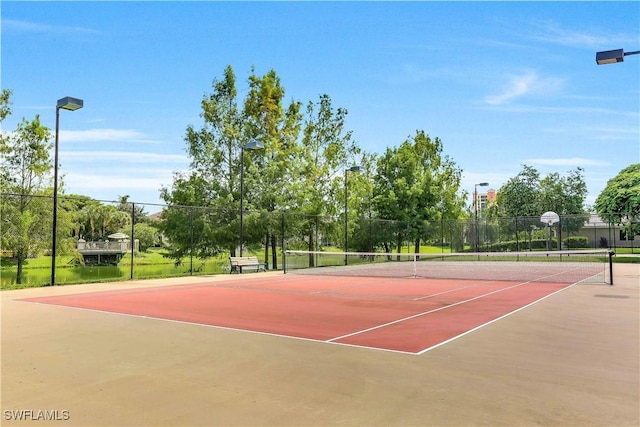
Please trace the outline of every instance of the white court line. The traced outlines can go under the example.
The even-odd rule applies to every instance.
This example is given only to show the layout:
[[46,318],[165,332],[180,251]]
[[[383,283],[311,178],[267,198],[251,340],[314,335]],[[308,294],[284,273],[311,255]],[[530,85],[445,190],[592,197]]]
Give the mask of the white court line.
[[493,283],[496,281],[489,281],[485,283],[480,283],[462,287],[449,290],[433,294],[430,294],[425,296],[413,298],[412,301],[417,301],[426,299],[445,294],[458,291],[461,290],[479,286],[487,284]]
[[[532,280],[514,285],[480,295],[466,300],[458,301],[458,302],[441,307],[423,312],[410,316],[382,324],[341,336],[330,339],[328,342],[332,342],[368,332],[407,321],[433,313],[463,304],[497,293],[507,290],[522,286],[527,284],[534,283]],[[555,275],[547,276],[548,277],[552,277]]]
[[166,322],[179,324],[238,332],[276,337],[315,343],[326,344],[382,351],[386,352],[413,355],[419,354],[413,352],[353,344],[341,343],[337,343],[326,340],[287,335],[270,332],[260,331],[217,325],[165,318],[139,314],[124,313],[120,312],[58,304],[40,301],[31,301],[28,299],[15,299],[14,302],[27,303],[59,307],[59,308],[85,311],[141,319]]
[[[392,353],[414,355],[420,355],[472,332],[526,308],[555,294],[575,285],[579,282],[560,289],[533,302],[495,319],[426,349],[416,352],[405,351],[386,348],[335,342],[338,340],[395,324],[435,312],[449,308],[493,294],[528,284],[533,283],[531,280],[491,292],[472,298],[432,310],[356,332],[327,340],[316,339],[261,331],[200,323],[138,314],[134,314],[66,305],[51,302],[37,301],[31,301],[30,298],[21,298],[12,301],[33,303],[50,306],[54,306],[98,313],[104,313],[142,319],[157,320],[161,321],[187,325],[262,335],[312,342],[381,351]],[[48,297],[37,297],[40,298],[50,298]],[[476,284],[468,287],[477,286]],[[457,290],[464,289],[459,287]]]
[[463,333],[444,341],[420,351],[414,354],[421,355],[431,350],[441,346],[464,336],[468,334],[493,323],[507,317],[533,305],[539,302],[556,294],[576,285],[581,282],[577,282],[570,285],[562,288],[552,293],[538,299],[524,306],[514,310],[499,317],[490,321],[475,327]]

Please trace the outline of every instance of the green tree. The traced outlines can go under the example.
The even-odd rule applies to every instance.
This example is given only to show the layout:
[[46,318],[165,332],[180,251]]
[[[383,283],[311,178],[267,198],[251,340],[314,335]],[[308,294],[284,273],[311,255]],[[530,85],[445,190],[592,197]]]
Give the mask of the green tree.
[[539,198],[540,208],[543,212],[552,211],[561,216],[561,224],[562,230],[569,233],[577,231],[583,226],[588,217],[584,208],[587,192],[587,187],[584,178],[584,173],[583,169],[578,167],[568,173],[568,175],[563,177],[557,173],[552,173],[543,178],[540,182],[540,193]]
[[378,246],[378,242],[385,240],[380,238],[380,227],[376,221],[373,203],[373,197],[374,193],[373,182],[377,160],[377,155],[370,153],[364,152],[360,155],[358,163],[362,169],[360,173],[354,174],[350,174],[349,178],[348,201],[349,228],[348,232],[349,236],[349,246],[358,251],[365,252],[370,252],[375,251]]
[[159,242],[159,233],[157,229],[151,225],[147,223],[137,223],[134,227],[135,240],[136,238],[139,243],[139,250],[142,252],[146,252],[148,248],[153,246]]
[[88,199],[83,200],[76,200],[75,207],[80,209],[73,227],[77,232],[78,236],[86,240],[106,240],[110,234],[119,232],[130,233],[131,217],[131,213],[121,211],[117,206],[111,205],[105,205],[98,201]]
[[292,181],[297,148],[296,144],[300,129],[300,102],[293,101],[285,108],[284,102],[285,90],[274,69],[262,76],[256,76],[254,71],[249,78],[249,91],[244,103],[245,131],[249,138],[258,140],[264,144],[264,150],[245,156],[245,206],[249,209],[253,208],[261,211],[248,214],[247,222],[250,227],[246,227],[244,236],[247,243],[259,242],[260,237],[264,237],[264,259],[269,260],[269,248],[271,248],[272,264],[277,269],[276,248],[276,236],[280,228],[279,217],[267,213],[282,209],[291,200],[291,186],[286,184]]
[[597,198],[594,206],[599,216],[604,219],[614,224],[624,224],[627,230],[627,235],[630,237],[640,234],[640,163],[636,163],[625,168],[621,171],[613,178],[608,181],[607,185]]
[[11,102],[10,100],[12,93],[12,91],[8,89],[3,89],[0,92],[0,124],[8,116],[11,114],[11,110],[10,106]]
[[[306,237],[307,250],[318,250],[317,236],[336,239],[337,230],[334,216],[343,211],[344,201],[344,172],[351,159],[351,162],[360,151],[352,139],[351,132],[346,130],[345,120],[348,113],[344,108],[334,108],[330,96],[323,93],[317,102],[308,101],[304,119],[303,132],[298,159],[295,164],[297,169],[292,180],[294,184],[292,201],[296,210],[302,213],[300,227]],[[349,178],[352,183],[349,190],[356,188],[353,174]],[[322,230],[322,236],[316,234],[316,230]],[[311,256],[309,262],[313,265],[314,260]],[[354,192],[350,191],[348,195],[353,196]]]
[[216,255],[226,248],[234,255],[237,244],[239,174],[239,161],[240,147],[247,141],[244,130],[244,122],[238,98],[235,74],[230,65],[224,71],[223,80],[213,80],[213,92],[201,100],[203,125],[198,130],[191,125],[187,127],[185,139],[191,163],[189,173],[175,173],[172,188],[161,188],[161,196],[169,205],[198,206],[205,209],[168,208],[163,211],[161,229],[170,242],[170,256],[178,260],[188,254],[205,258]]
[[130,229],[131,221],[131,217],[130,213],[123,212],[113,205],[101,205],[99,210],[100,218],[100,238],[107,240],[110,234],[121,232],[128,232]]
[[13,196],[5,197],[1,205],[3,222],[2,237],[2,248],[13,252],[17,265],[16,283],[22,283],[24,263],[29,255],[34,255],[45,249],[51,243],[49,210],[38,196],[47,193],[52,165],[49,155],[51,134],[50,130],[41,124],[37,114],[33,121],[23,119],[19,124],[16,131],[0,140],[0,164],[2,168],[0,179],[3,192],[15,194]]
[[117,207],[118,210],[125,213],[130,216],[134,224],[136,224],[147,221],[147,214],[144,205],[134,203],[129,201],[129,195],[125,195],[123,196],[119,196],[118,199],[119,203]]
[[100,222],[100,212],[101,206],[100,202],[93,200],[88,200],[81,208],[79,218],[79,223],[77,227],[79,237],[88,240],[97,240],[99,235],[98,230],[98,225]]
[[70,236],[76,239],[85,237],[85,233],[87,228],[86,213],[84,210],[87,205],[93,203],[97,203],[87,196],[74,194],[76,195],[67,195],[58,199],[59,204],[58,209],[62,212],[66,212],[69,217],[69,222]]
[[497,203],[503,216],[512,217],[527,217],[538,216],[541,214],[539,201],[540,195],[540,176],[538,171],[534,168],[524,164],[521,171],[514,177],[509,179],[499,190],[497,194]]
[[[174,178],[173,190],[163,189],[162,196],[168,203],[178,205],[195,205],[208,208],[210,215],[203,216],[202,212],[179,209],[168,210],[162,215],[165,220],[171,222],[195,223],[199,230],[197,238],[182,228],[175,230],[163,227],[165,235],[171,240],[174,257],[193,251],[199,256],[206,257],[227,250],[233,255],[238,244],[240,191],[240,170],[244,169],[244,209],[249,211],[253,208],[271,210],[278,208],[284,202],[286,187],[287,169],[290,165],[288,147],[294,146],[298,117],[296,102],[285,111],[282,106],[284,91],[276,74],[272,71],[260,78],[253,73],[249,79],[249,91],[243,103],[239,100],[234,71],[230,66],[225,69],[223,80],[214,80],[212,93],[202,100],[203,126],[197,130],[192,126],[188,126],[186,140],[191,163],[189,174],[177,174]],[[246,217],[248,225],[255,223],[266,224],[266,230],[247,226],[245,236],[248,243],[258,242],[261,236],[272,236],[268,221],[256,221],[253,214]],[[264,152],[241,155],[242,149],[251,139],[257,139],[265,145]],[[244,156],[244,164],[239,163]]]
[[527,233],[529,242],[531,242],[534,229],[541,227],[540,218],[543,213],[549,211],[555,212],[562,217],[561,228],[569,233],[579,230],[587,218],[584,207],[587,191],[583,169],[577,168],[571,171],[565,177],[557,173],[552,173],[542,178],[536,169],[524,164],[516,177],[509,179],[499,190],[497,196],[497,203],[500,214],[503,218],[514,218],[514,222],[503,228],[513,235],[517,232],[523,231]]
[[400,221],[406,225],[406,229],[398,228],[396,236],[396,245],[399,252],[404,238],[413,239],[415,252],[419,252],[421,239],[427,229],[442,218],[457,217],[461,214],[464,202],[463,197],[459,194],[461,175],[461,171],[453,160],[443,154],[443,144],[439,138],[432,139],[422,131],[417,131],[414,136],[406,140],[397,148],[389,148],[378,160],[377,173],[374,179],[374,197],[373,201],[377,214],[382,218]]
[[505,227],[513,235],[520,230],[524,230],[528,237],[528,241],[531,242],[534,229],[541,225],[539,219],[542,213],[539,202],[541,190],[540,187],[540,173],[534,168],[527,165],[522,165],[522,170],[514,177],[509,179],[498,191],[496,200],[500,213],[502,217],[515,218],[515,222]]

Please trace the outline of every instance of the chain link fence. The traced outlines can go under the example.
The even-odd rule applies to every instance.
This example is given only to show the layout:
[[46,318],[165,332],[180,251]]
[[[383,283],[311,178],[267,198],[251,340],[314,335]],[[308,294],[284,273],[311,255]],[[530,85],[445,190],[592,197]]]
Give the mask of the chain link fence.
[[192,275],[230,274],[229,257],[240,255],[239,243],[243,242],[242,255],[256,256],[272,270],[284,269],[283,249],[376,252],[490,252],[569,249],[628,248],[634,253],[640,245],[639,223],[619,224],[593,214],[561,216],[556,224],[542,224],[540,217],[443,219],[421,222],[349,217],[309,215],[287,211],[276,212],[244,211],[241,216],[238,209],[214,209],[192,206],[177,206],[94,200],[84,197],[59,196],[57,207],[55,265],[53,270],[53,200],[50,196],[2,194],[0,207],[0,281],[3,289],[32,286],[78,283]]

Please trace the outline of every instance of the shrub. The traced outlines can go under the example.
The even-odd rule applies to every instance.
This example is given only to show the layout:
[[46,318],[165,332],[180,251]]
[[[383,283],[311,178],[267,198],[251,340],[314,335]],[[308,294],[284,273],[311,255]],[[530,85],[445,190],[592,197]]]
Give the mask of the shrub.
[[600,237],[599,244],[599,248],[608,248],[608,242],[607,238],[603,237]]
[[579,248],[588,248],[589,246],[589,241],[587,237],[585,236],[573,236],[564,240],[564,247],[568,249]]
[[135,225],[134,230],[135,237],[139,242],[139,247],[140,251],[144,252],[150,247],[154,246],[159,240],[159,234],[156,228],[150,225],[144,223],[140,223]]

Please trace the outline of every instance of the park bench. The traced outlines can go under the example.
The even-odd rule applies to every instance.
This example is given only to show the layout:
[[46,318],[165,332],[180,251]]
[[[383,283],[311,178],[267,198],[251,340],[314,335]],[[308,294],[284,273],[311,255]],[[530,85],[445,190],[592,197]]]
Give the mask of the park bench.
[[266,263],[261,263],[255,255],[250,257],[229,257],[230,263],[230,273],[242,273],[244,268],[254,268],[258,271],[266,271],[267,268]]

